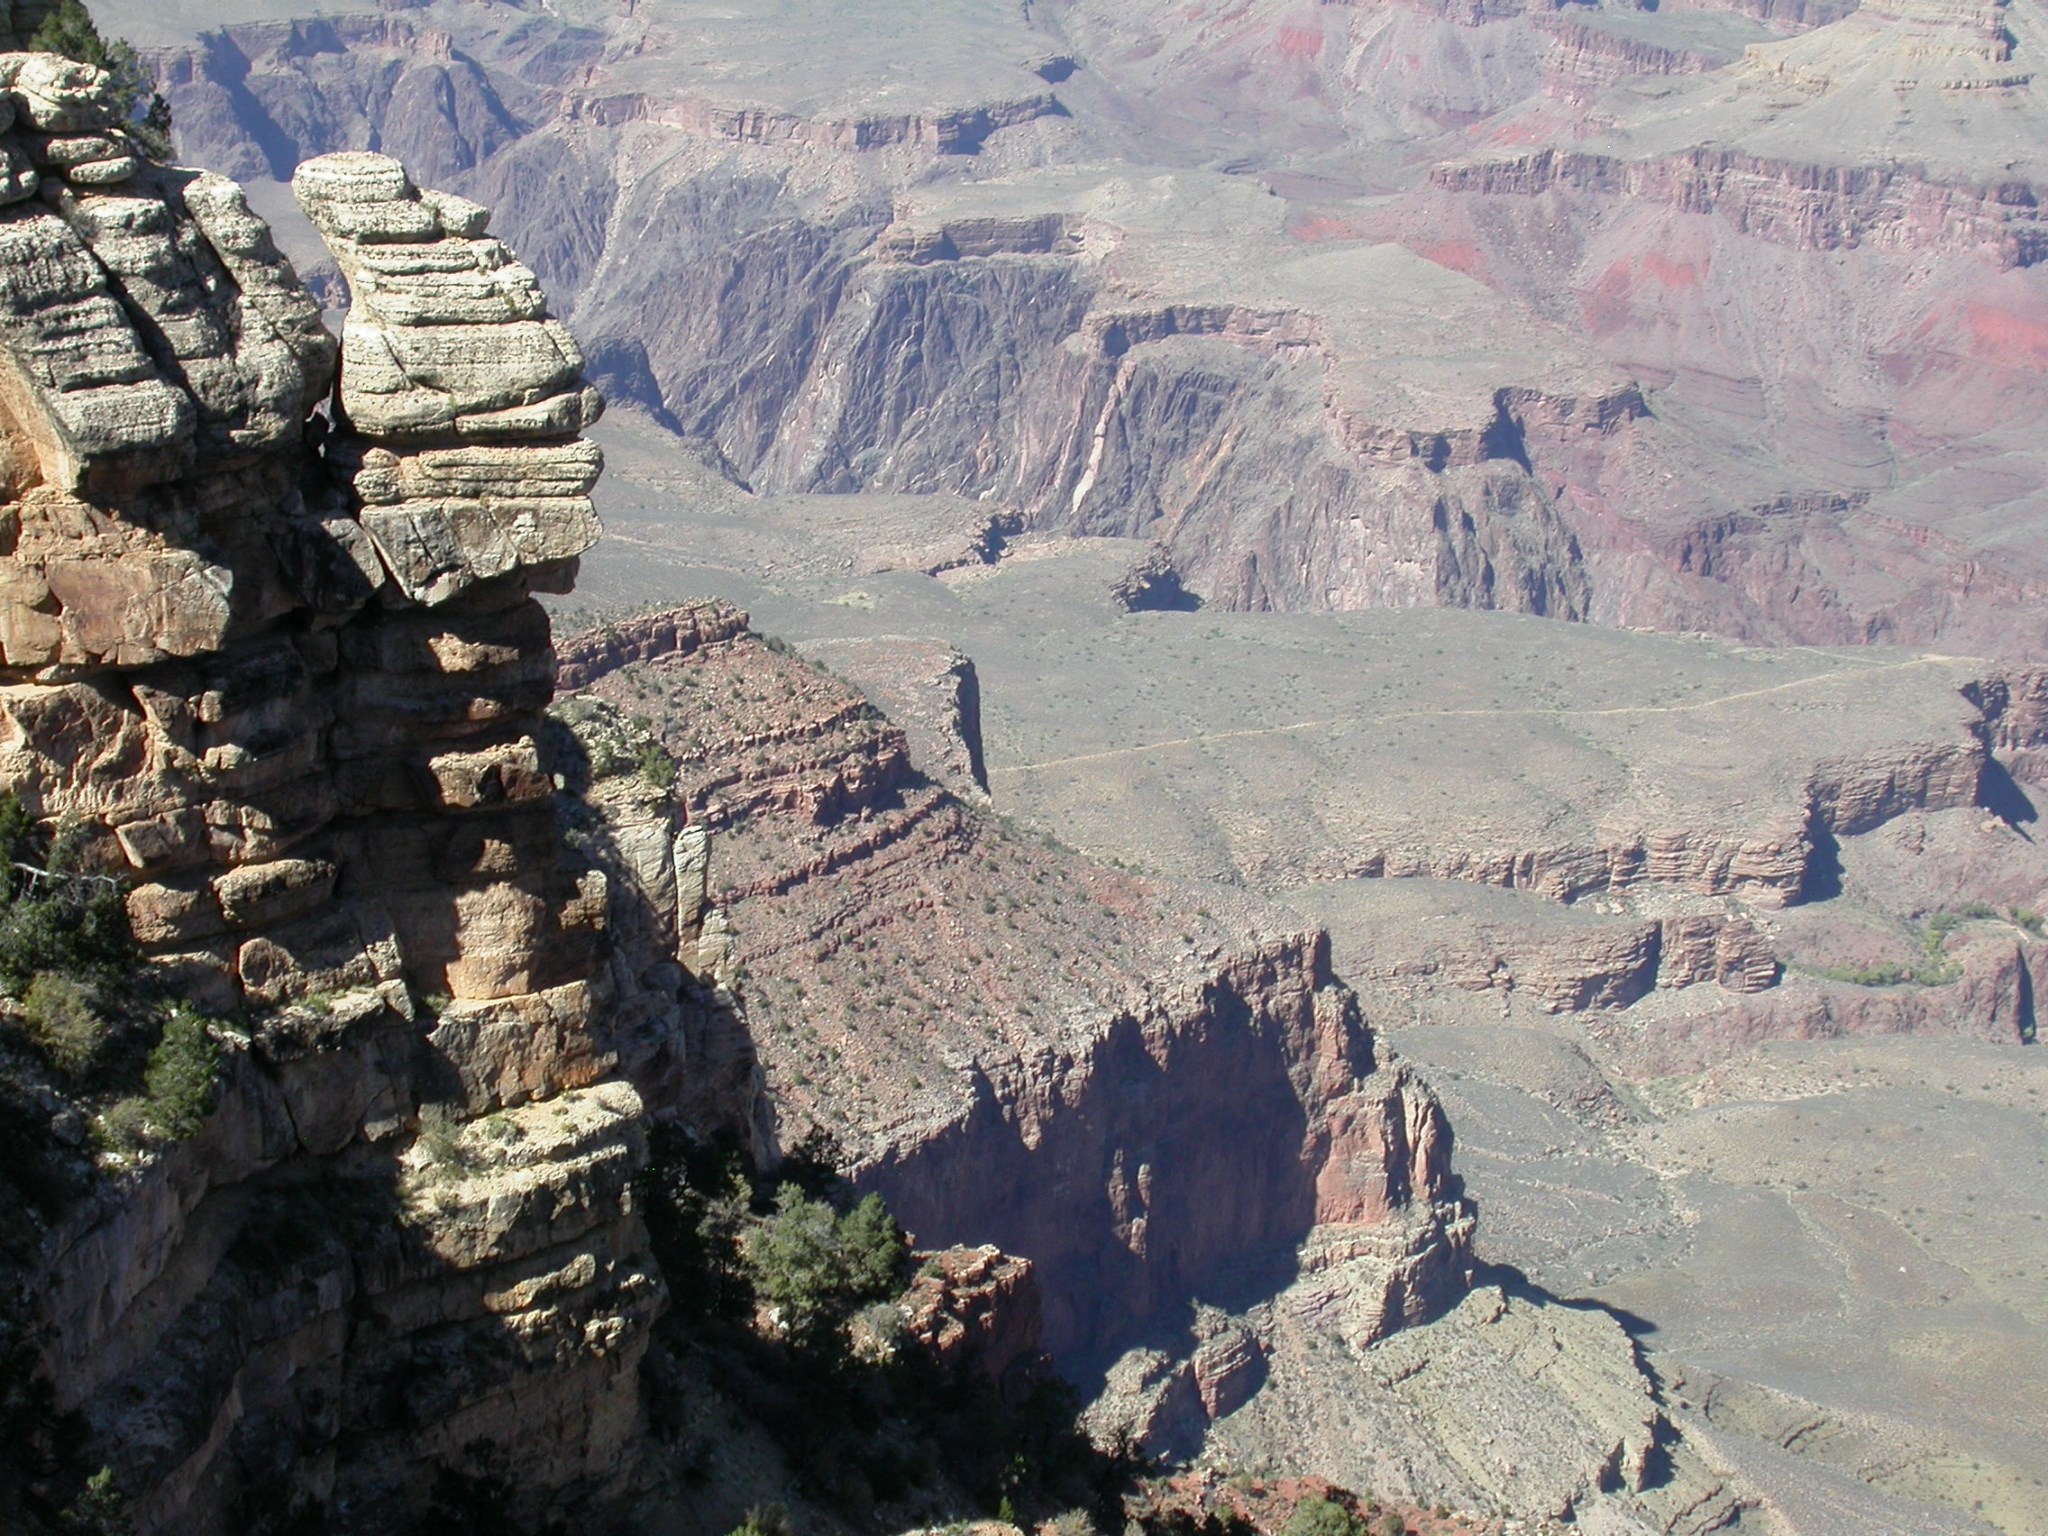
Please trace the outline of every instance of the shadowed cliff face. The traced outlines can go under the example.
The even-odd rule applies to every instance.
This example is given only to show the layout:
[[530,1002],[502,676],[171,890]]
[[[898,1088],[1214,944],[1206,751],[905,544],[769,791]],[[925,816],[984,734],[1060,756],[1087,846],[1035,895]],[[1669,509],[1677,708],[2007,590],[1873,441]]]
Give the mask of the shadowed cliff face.
[[[640,1098],[618,1074],[603,1014],[624,1002],[605,965],[605,877],[568,854],[534,736],[554,682],[547,620],[531,593],[565,586],[596,530],[587,495],[601,461],[574,433],[598,411],[577,351],[474,204],[417,190],[395,160],[347,155],[301,166],[298,189],[354,287],[343,382],[319,311],[231,181],[143,162],[114,123],[103,74],[42,55],[0,55],[12,121],[0,223],[0,436],[7,496],[0,604],[0,782],[41,824],[76,823],[87,867],[119,878],[149,984],[209,1013],[222,1068],[204,1124],[189,1139],[101,1153],[70,1208],[45,1212],[27,1285],[40,1304],[56,1407],[81,1416],[85,1470],[104,1461],[142,1532],[258,1530],[316,1504],[370,1529],[399,1529],[448,1481],[502,1492],[514,1517],[616,1493],[631,1469],[639,1356],[660,1297],[629,1192],[641,1155]],[[25,1491],[61,1508],[68,1471]]]

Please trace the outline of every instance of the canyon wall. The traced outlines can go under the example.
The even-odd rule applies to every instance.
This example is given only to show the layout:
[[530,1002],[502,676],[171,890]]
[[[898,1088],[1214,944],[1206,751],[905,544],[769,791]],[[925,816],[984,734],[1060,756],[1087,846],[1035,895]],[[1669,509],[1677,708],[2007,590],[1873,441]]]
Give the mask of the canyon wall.
[[565,589],[597,529],[587,495],[601,460],[575,433],[598,414],[576,347],[473,203],[417,189],[395,160],[344,154],[300,167],[298,192],[351,280],[344,375],[317,308],[232,181],[147,162],[115,124],[103,74],[46,55],[4,55],[9,178],[0,212],[0,435],[5,457],[0,783],[39,823],[76,825],[86,867],[120,879],[148,978],[207,1014],[223,1066],[204,1124],[189,1139],[101,1153],[84,1196],[48,1218],[28,1290],[41,1301],[57,1409],[77,1412],[140,1531],[249,1530],[319,1505],[363,1530],[401,1528],[449,1478],[499,1490],[516,1518],[598,1506],[630,1476],[638,1410],[637,1364],[662,1295],[632,1203],[643,1110],[607,1036],[620,1009],[604,875],[565,845],[538,737],[555,665],[538,591]]
[[[616,656],[613,666],[576,662],[585,690],[563,708],[639,713],[679,765],[678,798],[708,841],[710,927],[743,983],[762,1063],[774,1083],[784,1145],[815,1126],[842,1140],[858,1186],[878,1190],[921,1245],[990,1243],[1031,1260],[1043,1301],[1043,1340],[1066,1370],[1089,1376],[1140,1343],[1190,1350],[1190,1302],[1239,1307],[1310,1271],[1342,1299],[1358,1344],[1434,1316],[1465,1291],[1472,1220],[1450,1167],[1451,1133],[1430,1091],[1375,1046],[1317,931],[1235,896],[1180,891],[1103,868],[1010,829],[926,779],[904,734],[837,676],[730,627],[730,610],[711,607],[654,616],[570,642],[567,653]],[[832,663],[891,679],[925,658],[916,641],[826,648]],[[953,748],[926,731],[923,762],[972,760],[979,740]]]
[[[758,491],[942,491],[986,498],[1033,529],[1154,536],[1203,601],[1246,610],[1454,604],[1771,641],[1924,643],[2028,655],[2048,644],[2027,611],[2047,580],[2019,537],[2005,559],[1956,519],[1934,446],[1980,439],[1984,466],[1961,499],[2025,497],[1993,437],[2039,398],[2038,194],[2030,160],[1978,174],[1941,135],[1807,152],[1754,106],[1777,90],[1799,111],[1870,95],[1856,69],[1907,74],[1923,54],[1970,115],[2032,121],[2029,81],[1981,53],[1986,12],[1750,4],[1737,16],[1551,15],[1517,5],[1326,7],[1307,20],[1269,3],[1226,16],[1082,5],[996,29],[986,81],[948,52],[955,28],[997,27],[980,7],[955,3],[923,33],[862,38],[930,88],[915,110],[852,75],[827,89],[736,22],[728,72],[651,74],[637,60],[668,48],[662,20],[627,16],[593,29],[393,15],[233,24],[156,58],[188,154],[241,175],[281,178],[308,152],[378,144],[504,209],[517,245],[562,295],[599,379]],[[1633,85],[1682,80],[1714,133],[1695,144],[1637,124]],[[1337,175],[1286,170],[1296,146],[1342,142],[1357,165]],[[1817,315],[1838,336],[1824,349],[1792,344]],[[1241,163],[1218,117],[1266,148]],[[1877,442],[1868,422],[1911,420]]]

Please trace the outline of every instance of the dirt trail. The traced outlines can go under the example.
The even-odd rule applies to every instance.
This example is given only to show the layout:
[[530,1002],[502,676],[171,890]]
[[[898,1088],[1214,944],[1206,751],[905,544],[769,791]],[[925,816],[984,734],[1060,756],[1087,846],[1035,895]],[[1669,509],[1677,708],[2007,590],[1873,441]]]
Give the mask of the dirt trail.
[[1844,668],[1766,687],[1677,704],[1621,706],[1582,709],[1547,707],[1410,710],[1348,715],[1188,736],[1019,764],[988,766],[989,775],[1016,775],[1206,743],[1376,723],[1425,718],[1498,718],[1521,717],[1591,718],[1695,712],[1797,690],[1840,679],[1935,665],[1952,665],[1972,659],[1940,654],[1928,654],[1897,662]]

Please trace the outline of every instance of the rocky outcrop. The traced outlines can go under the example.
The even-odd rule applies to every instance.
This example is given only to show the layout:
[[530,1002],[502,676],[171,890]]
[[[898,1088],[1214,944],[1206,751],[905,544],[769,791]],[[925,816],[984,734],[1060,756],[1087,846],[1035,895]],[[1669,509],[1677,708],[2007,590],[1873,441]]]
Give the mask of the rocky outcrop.
[[[1472,1222],[1449,1168],[1450,1133],[1426,1088],[1375,1050],[1348,992],[1331,977],[1326,940],[1263,909],[1225,907],[1096,867],[974,814],[911,771],[904,736],[843,683],[750,637],[633,666],[597,681],[588,694],[642,711],[679,764],[678,796],[691,823],[710,832],[713,901],[728,922],[784,1144],[815,1123],[846,1141],[859,1186],[879,1190],[920,1243],[988,1243],[1031,1259],[1043,1300],[1044,1342],[1067,1370],[1081,1369],[1180,1319],[1190,1294],[1270,1283],[1317,1233],[1321,1268],[1364,1332],[1395,1329],[1433,1314],[1461,1291]],[[1212,1398],[1230,1399],[1223,1363],[1212,1360]]]
[[173,993],[212,1013],[226,1064],[206,1126],[188,1142],[103,1162],[94,1191],[43,1238],[37,1275],[58,1407],[80,1413],[143,1532],[213,1532],[311,1507],[346,1507],[365,1529],[395,1527],[425,1506],[439,1477],[503,1478],[520,1517],[619,1491],[632,1467],[638,1359],[661,1295],[631,1203],[642,1112],[599,1027],[619,993],[604,969],[607,882],[564,845],[536,736],[554,681],[547,620],[531,593],[564,585],[596,530],[586,496],[600,460],[573,433],[598,407],[530,275],[484,234],[483,209],[415,189],[397,162],[363,154],[307,164],[300,188],[356,288],[337,396],[335,342],[232,182],[144,162],[115,125],[104,75],[45,56],[3,55],[14,199],[0,213],[0,410],[8,467],[0,625],[0,782],[40,822],[76,821],[93,866],[120,877],[141,953]]
[[580,689],[625,666],[670,655],[687,655],[703,646],[736,638],[747,630],[747,615],[727,603],[709,602],[641,616],[581,632],[557,645],[557,685],[564,690]]
[[1111,599],[1126,612],[1181,610],[1198,606],[1200,601],[1185,590],[1171,556],[1164,547],[1154,546],[1112,584]]
[[472,586],[521,570],[536,589],[563,588],[599,531],[588,495],[603,465],[600,450],[574,435],[597,419],[603,402],[582,379],[583,354],[564,326],[550,317],[534,274],[486,234],[487,211],[450,194],[419,193],[398,163],[380,155],[342,153],[307,162],[293,178],[300,200],[332,251],[351,292],[337,402],[342,435],[327,456],[346,473],[359,504],[358,519],[404,598],[432,606]]
[[1031,1262],[988,1245],[972,1248],[953,1248],[918,1256],[919,1270],[899,1303],[905,1334],[949,1372],[976,1374],[1017,1396],[1042,1366],[1040,1296]]
[[1965,686],[1964,693],[1984,714],[1988,747],[1994,759],[2012,778],[2029,783],[2048,783],[2048,667],[2017,667]]
[[1797,161],[1704,145],[1664,159],[1630,160],[1588,151],[1547,148],[1511,159],[1447,162],[1431,171],[1432,185],[1457,193],[1526,197],[1556,191],[1583,191],[1665,204],[1686,211],[1712,212],[1745,234],[1799,249],[1833,250],[1862,245],[1898,250],[1935,248],[1990,253],[2005,267],[2029,267],[2048,254],[2048,234],[2039,217],[2039,189],[2019,180],[1956,186],[1911,166],[1841,166]]
[[2037,944],[2011,941],[1975,945],[1961,955],[1955,974],[1940,982],[1856,983],[1791,973],[1785,985],[1695,1012],[1678,1013],[1640,1028],[1618,1020],[1588,1019],[1588,1028],[1606,1049],[1607,1059],[1627,1075],[1644,1078],[1692,1072],[1737,1056],[1765,1040],[1817,1040],[1895,1035],[1946,1036],[2012,1046],[2036,1039],[2039,974],[2048,968]]
[[804,651],[861,688],[905,733],[915,766],[930,779],[971,803],[988,804],[988,785],[983,751],[979,678],[972,659],[948,645],[907,637],[880,637],[868,640],[837,640],[808,644]]
[[1693,47],[1661,43],[1601,25],[1599,21],[1561,10],[1554,13],[1531,15],[1531,23],[1551,37],[1551,47],[1544,61],[1544,92],[1575,106],[1589,106],[1603,90],[1619,80],[1641,75],[1658,76],[1702,73],[1728,61],[1724,55]]
[[1529,1518],[1616,1522],[1619,1529],[1706,1534],[1737,1519],[1743,1498],[1675,1435],[1654,1386],[1637,1364],[1634,1345],[1612,1316],[1482,1284],[1442,1321],[1359,1350],[1323,1347],[1327,1324],[1311,1287],[1290,1289],[1274,1305],[1264,1327],[1274,1383],[1218,1428],[1210,1453],[1235,1465],[1255,1464],[1279,1445],[1306,1447],[1328,1477],[1398,1503],[1440,1498],[1460,1507],[1509,1508]]

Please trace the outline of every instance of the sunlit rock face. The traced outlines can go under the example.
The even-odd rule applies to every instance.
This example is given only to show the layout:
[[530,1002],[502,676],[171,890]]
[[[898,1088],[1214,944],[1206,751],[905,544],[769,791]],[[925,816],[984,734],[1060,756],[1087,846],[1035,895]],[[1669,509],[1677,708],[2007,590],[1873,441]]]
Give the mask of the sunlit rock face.
[[449,1477],[504,1483],[524,1513],[617,1490],[632,1467],[639,1359],[659,1299],[631,1197],[643,1110],[606,1037],[621,992],[607,963],[608,883],[565,844],[538,736],[555,677],[548,621],[532,593],[565,588],[598,530],[587,498],[601,458],[574,435],[601,407],[531,274],[486,233],[484,209],[416,189],[396,160],[352,154],[309,162],[299,189],[357,293],[341,347],[233,181],[147,161],[116,121],[105,75],[45,55],[0,55],[0,668],[0,781],[39,822],[82,827],[89,866],[120,878],[141,952],[173,993],[213,1015],[226,1068],[204,1128],[186,1141],[103,1163],[86,1198],[41,1214],[39,1297],[59,1408],[77,1410],[143,1532],[239,1530],[317,1503],[369,1530],[397,1528]]

